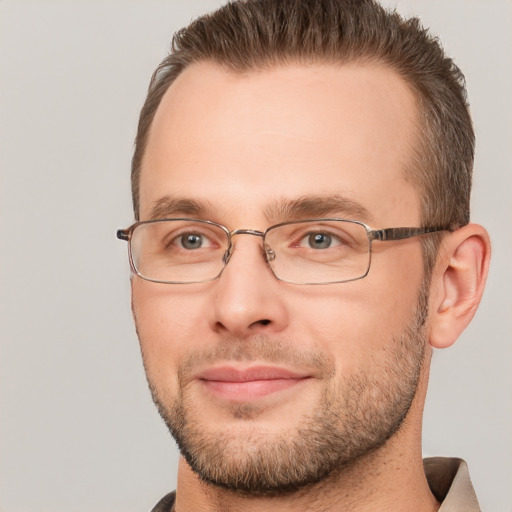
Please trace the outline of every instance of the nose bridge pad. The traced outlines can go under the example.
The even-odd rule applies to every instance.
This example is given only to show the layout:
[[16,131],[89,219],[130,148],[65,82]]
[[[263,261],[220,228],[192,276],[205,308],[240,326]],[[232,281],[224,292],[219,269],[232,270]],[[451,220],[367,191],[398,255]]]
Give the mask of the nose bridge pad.
[[[264,239],[264,233],[259,231],[246,229],[239,229],[232,232],[230,238],[229,245],[222,258],[224,266],[228,264],[234,251],[234,245],[231,239],[232,236],[236,235],[245,234],[260,237]],[[267,263],[273,261],[275,258],[275,253],[266,243],[262,243],[262,255]]]
[[223,261],[224,265],[227,265],[230,259],[233,252],[233,245],[230,243],[228,247],[223,256]]
[[263,249],[264,255],[268,263],[269,262],[275,260],[276,255],[274,251],[271,247],[266,244],[264,244],[264,248]]

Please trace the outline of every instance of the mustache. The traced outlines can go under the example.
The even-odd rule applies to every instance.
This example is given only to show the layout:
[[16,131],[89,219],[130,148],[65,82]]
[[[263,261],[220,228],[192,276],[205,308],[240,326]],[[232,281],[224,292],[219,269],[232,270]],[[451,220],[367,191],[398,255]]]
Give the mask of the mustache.
[[203,351],[191,350],[184,355],[178,369],[178,379],[182,382],[199,368],[221,363],[254,362],[311,371],[316,376],[327,378],[333,375],[335,370],[334,359],[315,348],[307,349],[297,349],[291,340],[270,337],[266,335],[259,334],[248,338],[237,338],[231,336],[220,338],[214,345]]

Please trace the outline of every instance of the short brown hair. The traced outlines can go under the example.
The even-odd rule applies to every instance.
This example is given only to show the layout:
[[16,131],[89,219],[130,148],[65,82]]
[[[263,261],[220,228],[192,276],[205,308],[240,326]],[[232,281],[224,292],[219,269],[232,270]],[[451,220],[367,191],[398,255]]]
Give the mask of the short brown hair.
[[417,18],[404,19],[395,11],[388,11],[373,0],[239,0],[227,4],[211,14],[200,17],[174,35],[170,53],[162,62],[153,75],[146,100],[141,112],[132,163],[132,191],[135,216],[139,214],[139,182],[140,170],[153,118],[163,96],[178,75],[192,63],[210,61],[237,72],[267,68],[293,62],[321,62],[337,64],[352,62],[378,62],[389,66],[407,82],[416,95],[419,115],[417,133],[418,142],[407,174],[420,192],[422,223],[431,225],[457,227],[468,223],[472,171],[474,154],[474,133],[466,99],[465,82],[461,71],[445,54],[438,40],[427,33]]

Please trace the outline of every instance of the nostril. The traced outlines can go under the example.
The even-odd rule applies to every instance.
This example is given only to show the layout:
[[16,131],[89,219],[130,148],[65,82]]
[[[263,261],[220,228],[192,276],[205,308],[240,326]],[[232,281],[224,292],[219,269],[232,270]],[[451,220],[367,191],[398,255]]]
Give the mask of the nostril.
[[261,319],[263,320],[256,321],[251,324],[250,327],[262,326],[266,326],[272,323],[273,322],[269,319]]

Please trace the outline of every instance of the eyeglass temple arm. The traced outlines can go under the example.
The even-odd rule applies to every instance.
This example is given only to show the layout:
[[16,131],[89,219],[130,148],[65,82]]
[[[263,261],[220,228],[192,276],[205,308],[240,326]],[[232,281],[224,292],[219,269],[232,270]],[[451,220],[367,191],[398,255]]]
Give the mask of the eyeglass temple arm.
[[121,240],[128,241],[130,240],[131,234],[131,230],[129,229],[118,229],[116,233],[117,238]]
[[406,227],[401,227],[397,228],[387,228],[379,230],[373,230],[368,233],[371,240],[389,241],[396,240],[400,240],[435,232],[446,231],[452,231],[453,229],[445,227],[426,227],[422,228]]

